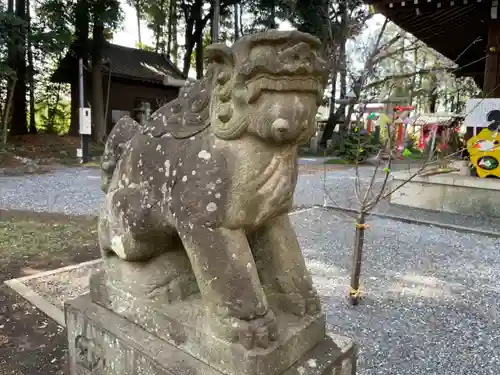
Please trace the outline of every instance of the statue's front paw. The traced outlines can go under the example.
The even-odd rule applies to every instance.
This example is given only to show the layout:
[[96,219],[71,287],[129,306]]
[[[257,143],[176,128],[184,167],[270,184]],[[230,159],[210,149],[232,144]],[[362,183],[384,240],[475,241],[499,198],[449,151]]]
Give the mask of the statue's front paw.
[[277,340],[278,336],[278,330],[276,318],[273,312],[270,310],[263,316],[248,320],[231,317],[221,317],[215,320],[213,326],[213,332],[219,337],[228,341],[241,344],[245,349],[250,350],[256,348],[268,348],[272,342]]
[[306,299],[306,310],[307,314],[313,315],[320,312],[321,310],[321,302],[319,297],[316,292],[317,291],[313,291],[312,296]]
[[305,279],[304,281],[300,281],[296,278],[288,277],[279,277],[278,281],[281,291],[278,295],[278,303],[283,311],[296,315],[296,316],[313,315],[321,311],[321,303],[316,291],[311,282]]
[[245,349],[250,350],[256,348],[268,348],[272,341],[276,341],[278,337],[278,329],[275,314],[271,311],[269,311],[265,316],[253,319],[248,321],[244,320],[238,320],[233,323],[233,327],[236,326],[235,334],[236,332],[235,338]]

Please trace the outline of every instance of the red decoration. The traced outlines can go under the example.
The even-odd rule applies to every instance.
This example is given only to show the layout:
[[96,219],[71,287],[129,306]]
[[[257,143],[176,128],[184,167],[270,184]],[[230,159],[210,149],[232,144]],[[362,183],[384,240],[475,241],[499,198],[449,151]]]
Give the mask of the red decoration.
[[394,111],[397,112],[411,111],[415,108],[414,107],[409,105],[407,106],[400,106],[398,105],[394,107]]

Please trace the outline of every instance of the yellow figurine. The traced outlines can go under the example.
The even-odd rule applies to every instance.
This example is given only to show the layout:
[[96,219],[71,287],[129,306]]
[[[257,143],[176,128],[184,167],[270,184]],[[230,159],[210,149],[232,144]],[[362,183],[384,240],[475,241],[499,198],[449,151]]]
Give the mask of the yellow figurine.
[[476,167],[477,176],[481,178],[490,177],[495,177],[500,178],[500,135],[498,131],[493,132],[487,128],[483,128],[478,134],[467,141],[467,149],[469,153],[471,162]]

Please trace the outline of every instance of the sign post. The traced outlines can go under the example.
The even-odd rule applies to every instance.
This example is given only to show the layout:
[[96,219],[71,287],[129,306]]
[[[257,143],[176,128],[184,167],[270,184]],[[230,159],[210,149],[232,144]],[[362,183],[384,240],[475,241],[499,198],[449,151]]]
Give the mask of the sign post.
[[79,61],[79,130],[81,141],[81,147],[77,151],[77,157],[79,157],[82,164],[88,162],[88,139],[91,134],[91,112],[90,108],[84,108],[84,88],[83,65],[83,59],[80,58]]

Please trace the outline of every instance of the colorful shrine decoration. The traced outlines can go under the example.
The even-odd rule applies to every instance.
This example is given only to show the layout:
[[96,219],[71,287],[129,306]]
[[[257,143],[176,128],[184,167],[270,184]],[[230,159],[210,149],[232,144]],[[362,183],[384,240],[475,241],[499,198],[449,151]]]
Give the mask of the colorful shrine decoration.
[[410,105],[405,106],[397,105],[393,107],[394,115],[394,124],[397,125],[397,150],[403,151],[404,147],[403,145],[407,121],[405,124],[405,120],[409,118],[409,113],[415,108]]
[[367,118],[367,130],[368,134],[371,134],[373,125],[373,121],[375,121],[378,117],[379,116],[375,113],[373,112],[369,114]]
[[394,112],[399,112],[399,113],[407,111],[410,112],[415,109],[414,108],[414,107],[410,105],[406,106],[395,106],[394,108]]
[[476,168],[477,176],[481,178],[492,177],[500,178],[500,134],[496,131],[492,131],[488,128],[484,128],[475,136],[469,139],[467,143],[467,149],[469,153],[471,162],[474,166]]
[[392,124],[396,125],[396,134],[397,150],[403,151],[404,136],[407,126],[409,122],[409,113],[415,108],[412,106],[403,106],[397,105],[392,108],[392,114],[387,114],[383,112],[378,113],[374,112],[369,113],[367,120],[367,124],[366,128],[369,135],[372,131],[373,124],[376,120],[379,127],[384,128],[388,125]]

